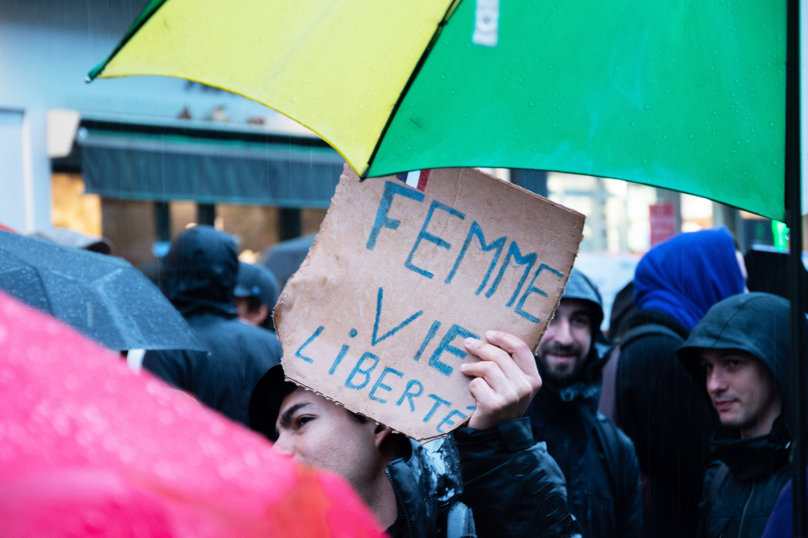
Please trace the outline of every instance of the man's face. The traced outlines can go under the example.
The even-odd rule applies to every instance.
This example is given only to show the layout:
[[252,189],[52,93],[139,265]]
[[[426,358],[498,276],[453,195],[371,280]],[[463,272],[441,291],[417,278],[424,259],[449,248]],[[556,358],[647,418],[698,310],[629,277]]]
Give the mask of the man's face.
[[376,445],[375,423],[369,420],[362,423],[351,417],[345,409],[319,395],[303,389],[297,389],[284,398],[276,424],[279,437],[273,446],[273,451],[289,456],[302,463],[336,472],[348,480],[361,495],[384,468],[385,464]]
[[748,352],[737,350],[725,350],[701,349],[701,363],[705,369],[707,391],[724,427],[740,430],[742,437],[753,437],[769,433],[773,419],[780,415],[781,399],[772,372],[758,359]]
[[269,309],[267,305],[262,303],[257,309],[250,309],[250,299],[247,297],[235,297],[235,302],[237,309],[239,319],[250,325],[259,326],[269,314]]
[[562,299],[557,310],[546,331],[538,352],[537,357],[544,376],[557,386],[565,386],[575,381],[582,369],[592,344],[592,321],[591,308],[586,301],[570,299]]

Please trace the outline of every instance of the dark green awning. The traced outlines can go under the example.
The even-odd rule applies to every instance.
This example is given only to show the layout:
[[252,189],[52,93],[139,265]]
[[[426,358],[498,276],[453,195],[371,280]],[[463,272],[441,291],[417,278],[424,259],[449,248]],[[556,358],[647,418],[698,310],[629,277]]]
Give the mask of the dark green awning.
[[297,144],[290,138],[290,143],[237,139],[230,134],[227,138],[198,137],[175,134],[98,130],[82,128],[77,140],[81,148],[81,167],[87,192],[110,198],[160,201],[191,200],[201,203],[223,203],[278,206],[327,208],[343,168],[344,159],[331,148]]

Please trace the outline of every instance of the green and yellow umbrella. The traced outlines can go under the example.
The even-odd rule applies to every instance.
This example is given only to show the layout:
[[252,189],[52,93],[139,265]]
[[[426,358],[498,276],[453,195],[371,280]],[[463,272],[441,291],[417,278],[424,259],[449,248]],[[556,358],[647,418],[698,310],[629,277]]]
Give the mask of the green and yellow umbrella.
[[232,91],[264,104],[305,125],[335,147],[361,176],[369,177],[427,168],[471,166],[554,170],[622,179],[695,194],[784,221],[786,3],[745,0],[629,0],[558,2],[546,0],[218,0],[152,0],[112,55],[90,73],[90,79],[140,75],[164,75],[193,80]]

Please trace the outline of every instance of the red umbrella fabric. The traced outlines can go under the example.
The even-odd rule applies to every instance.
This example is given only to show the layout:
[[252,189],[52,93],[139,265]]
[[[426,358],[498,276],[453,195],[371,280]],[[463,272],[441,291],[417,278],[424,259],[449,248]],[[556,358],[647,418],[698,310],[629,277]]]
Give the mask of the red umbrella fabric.
[[188,396],[173,389],[148,374],[135,374],[116,356],[60,322],[0,293],[0,522],[0,538],[11,537],[222,538],[281,537],[376,537],[384,535],[370,513],[342,478],[301,466],[270,451],[271,445],[261,437],[207,409]]

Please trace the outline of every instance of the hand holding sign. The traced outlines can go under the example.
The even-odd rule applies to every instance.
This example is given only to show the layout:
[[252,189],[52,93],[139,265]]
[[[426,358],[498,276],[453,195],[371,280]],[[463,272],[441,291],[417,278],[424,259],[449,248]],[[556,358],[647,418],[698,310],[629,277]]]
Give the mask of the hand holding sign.
[[480,362],[461,364],[460,369],[463,374],[474,378],[469,385],[469,390],[477,403],[469,422],[471,428],[482,430],[492,429],[499,424],[522,417],[533,398],[542,386],[542,381],[533,354],[526,344],[516,336],[501,331],[488,331],[485,336],[487,343],[480,340],[468,338],[465,342],[465,347],[468,352],[478,358]]

